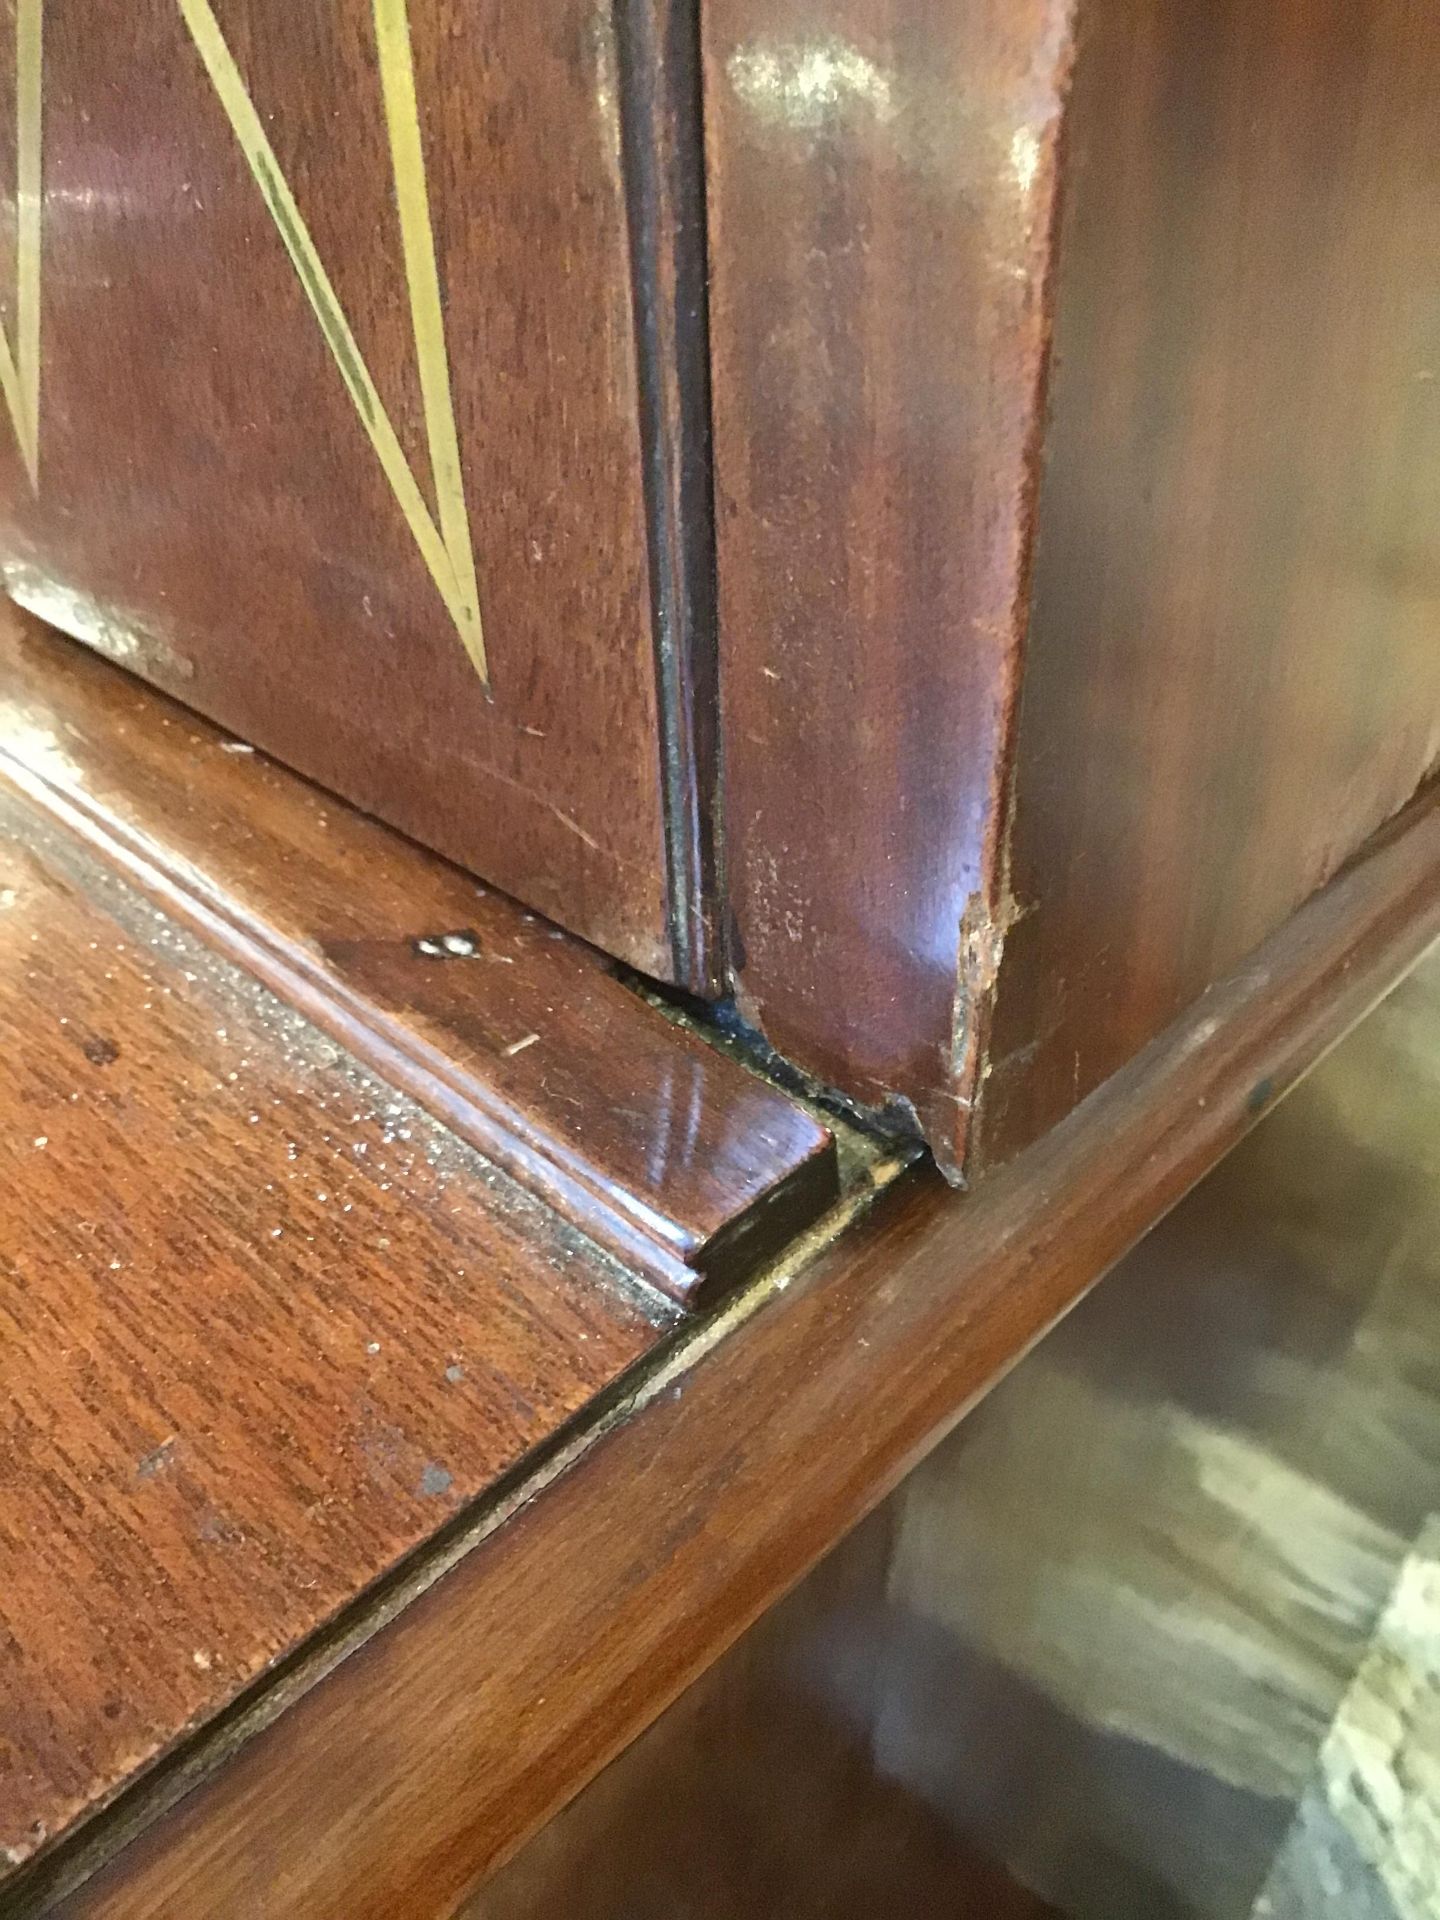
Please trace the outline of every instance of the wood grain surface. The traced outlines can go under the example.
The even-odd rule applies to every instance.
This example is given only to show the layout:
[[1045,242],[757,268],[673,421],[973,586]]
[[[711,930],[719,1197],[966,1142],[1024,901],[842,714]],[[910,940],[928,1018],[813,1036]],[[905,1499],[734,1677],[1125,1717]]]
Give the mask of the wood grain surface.
[[[292,6],[285,0],[142,0],[99,16],[75,6],[44,6],[38,485],[0,407],[0,556],[13,594],[135,671],[652,974],[706,982],[671,939],[661,741],[676,725],[658,690],[633,268],[653,277],[628,219],[619,55],[611,12],[577,0],[541,7],[495,0],[479,15],[459,0]],[[388,130],[379,19],[409,23],[418,147],[403,185],[424,192],[448,380],[426,392],[409,291],[422,278],[409,254]],[[454,411],[457,547],[473,549],[489,682],[486,690],[371,440],[387,424],[421,516],[445,520],[432,417]],[[0,288],[16,284],[14,143],[7,131],[0,171]],[[0,14],[0,127],[14,129],[16,7]],[[269,144],[265,191],[232,122],[237,96]],[[202,56],[207,18],[235,70],[229,103]],[[322,329],[314,289],[324,273],[335,309]],[[672,785],[707,777],[696,761],[679,760]],[[291,208],[272,217],[282,182]]]
[[1436,645],[1440,234],[1428,110],[1440,76],[1440,26],[1406,0],[1305,0],[1277,11],[1232,0],[1053,0],[908,8],[882,0],[719,0],[705,10],[718,542],[729,872],[740,1002],[781,1050],[866,1101],[907,1100],[947,1169],[973,1178],[1035,1138],[1237,962],[1415,792],[1440,755],[1440,646]]
[[375,822],[366,819],[32,621],[0,612],[0,768],[192,925],[604,1245],[680,1300],[732,1286],[836,1198],[836,1154],[830,1132],[780,1093],[663,1016],[617,979],[603,957]]
[[713,0],[704,13],[712,284],[711,324],[728,872],[740,1004],[779,1049],[866,1102],[907,1099],[942,1157],[958,1156],[977,1068],[958,1025],[970,1000],[984,997],[1005,799],[1005,764],[1024,622],[1032,455],[1047,336],[1043,291],[1068,40],[1068,0],[990,0],[917,9],[896,0]]
[[1002,1864],[1071,1920],[1426,1920],[1434,1661],[1440,1655],[1434,1514],[1440,1441],[1440,949],[1434,951],[1212,1171],[888,1498],[471,1898],[462,1920],[737,1920],[991,1919],[1040,1911],[1004,1881]]
[[883,1511],[846,1538],[794,1592],[774,1608],[462,1908],[458,1920],[629,1920],[874,1920],[885,1914],[939,1920],[1061,1920],[1058,1911],[1022,1889],[1000,1865],[875,1768],[870,1722],[882,1703],[890,1519]]
[[187,1733],[216,1714],[528,1454],[658,1342],[673,1310],[399,1093],[140,897],[7,785],[0,784],[0,1483],[0,1856],[9,1872],[49,1846]]
[[1440,75],[1440,16],[1402,0],[1314,0],[1281,9],[1210,0],[1085,0],[1067,133],[1065,215],[1059,238],[1055,357],[1017,762],[1010,888],[1024,908],[1007,941],[972,1165],[978,1172],[1044,1130],[1271,930],[1409,797],[1440,755],[1440,210],[1429,118]]
[[1422,803],[1098,1095],[967,1199],[931,1177],[894,1190],[869,1218],[566,1473],[60,1907],[68,1920],[178,1920],[201,1909],[209,1920],[245,1920],[260,1910],[331,1920],[447,1915],[891,1489],[967,1409],[1440,935],[1440,804]]
[[728,992],[722,885],[715,567],[709,393],[704,165],[701,137],[700,10],[695,0],[620,0],[615,9],[644,448],[655,630],[671,937],[675,952],[675,977],[699,992]]

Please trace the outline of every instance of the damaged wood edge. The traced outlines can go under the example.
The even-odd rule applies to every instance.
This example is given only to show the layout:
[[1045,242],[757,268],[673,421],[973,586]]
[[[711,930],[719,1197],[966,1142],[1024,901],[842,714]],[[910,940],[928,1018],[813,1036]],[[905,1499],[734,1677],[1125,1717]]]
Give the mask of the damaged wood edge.
[[686,1373],[776,1297],[914,1164],[905,1156],[873,1161],[847,1196],[789,1245],[785,1252],[706,1317],[680,1319],[669,1336],[562,1428],[360,1598],[328,1628],[256,1679],[230,1707],[148,1768],[145,1773],[14,1876],[0,1883],[0,1920],[25,1920],[61,1902],[348,1658],[376,1636],[528,1503],[534,1501],[612,1431],[639,1416],[665,1393],[679,1393]]
[[1035,336],[1032,381],[1018,471],[1017,538],[1013,590],[1006,624],[1009,659],[1000,732],[1002,747],[981,856],[982,886],[968,898],[960,923],[949,1067],[955,1115],[954,1139],[931,1142],[940,1169],[952,1186],[966,1187],[977,1159],[985,1084],[990,1075],[989,1043],[1006,942],[1011,931],[1033,908],[1016,900],[1012,887],[1012,860],[1025,658],[1029,632],[1052,373],[1073,86],[1077,57],[1078,6],[1069,7],[1055,68],[1056,112],[1047,130],[1043,172],[1051,187],[1032,235],[1030,284],[1034,305]]
[[847,1168],[866,1164],[892,1153],[913,1159],[926,1151],[912,1103],[894,1096],[881,1108],[866,1107],[777,1052],[760,1030],[749,1022],[733,998],[706,1001],[659,983],[618,961],[611,964],[612,975],[667,1022],[696,1037],[752,1075],[777,1089],[834,1135],[840,1164],[842,1191],[848,1191]]
[[[1124,1070],[969,1198],[914,1176],[828,1248],[815,1236],[725,1320],[728,1338],[701,1333],[593,1445],[453,1568],[449,1582],[393,1620],[362,1661],[339,1668],[65,1908],[66,1920],[130,1920],[205,1906],[215,1920],[237,1920],[264,1907],[275,1887],[275,1841],[298,1805],[367,1806],[366,1822],[347,1826],[347,1845],[309,1858],[283,1889],[300,1911],[388,1920],[398,1888],[424,1892],[423,1912],[449,1912],[643,1729],[904,1477],[1026,1352],[1440,937],[1440,795],[1410,810]],[[407,1700],[427,1702],[417,1741],[366,1741]],[[716,1434],[724,1433],[723,1473],[716,1470]]]
[[[989,1073],[988,1040],[1006,942],[1012,929],[1029,911],[1017,903],[1009,891],[1008,872],[1003,872],[997,903],[992,906],[978,892],[970,896],[960,922],[951,1055],[955,1107],[965,1120],[956,1146],[963,1148],[964,1159],[936,1150],[937,1163],[951,1185],[967,1186],[970,1133]],[[1002,870],[1008,867],[1008,825],[1001,857]]]
[[717,1233],[680,1253],[666,1241],[665,1226],[642,1195],[632,1195],[574,1146],[509,1099],[494,1084],[357,990],[316,954],[237,904],[204,871],[77,791],[60,787],[0,745],[0,775],[108,861],[166,910],[232,959],[603,1248],[673,1300],[694,1308],[739,1282],[832,1204],[836,1190],[833,1151],[799,1160]]

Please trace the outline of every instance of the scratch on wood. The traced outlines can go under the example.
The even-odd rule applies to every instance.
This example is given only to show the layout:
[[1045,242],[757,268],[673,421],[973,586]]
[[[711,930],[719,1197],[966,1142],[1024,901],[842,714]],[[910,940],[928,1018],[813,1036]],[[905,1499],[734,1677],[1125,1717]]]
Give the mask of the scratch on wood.
[[[960,920],[955,995],[951,1041],[951,1082],[957,1104],[970,1109],[990,1070],[985,1048],[993,1002],[1009,933],[1028,911],[1012,895],[1006,879],[993,906],[979,889],[970,894]],[[964,1182],[961,1168],[942,1163],[942,1170],[956,1185]]]

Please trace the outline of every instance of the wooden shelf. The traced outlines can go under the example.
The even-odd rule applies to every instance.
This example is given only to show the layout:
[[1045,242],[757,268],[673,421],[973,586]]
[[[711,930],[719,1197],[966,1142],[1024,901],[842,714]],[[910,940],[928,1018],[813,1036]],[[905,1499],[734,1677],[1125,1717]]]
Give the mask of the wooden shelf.
[[0,1074],[5,1459],[0,1475],[0,1625],[7,1650],[7,1709],[0,1751],[0,1903],[32,1901],[30,1873],[201,1731],[207,1741],[303,1659],[309,1677],[343,1650],[346,1619],[360,1607],[371,1628],[500,1510],[517,1470],[546,1471],[582,1410],[594,1422],[686,1316],[679,1302],[732,1284],[828,1206],[837,1191],[834,1141],[809,1114],[629,991],[594,952],[56,637],[11,616],[0,633]]
[[0,1846],[12,1869],[95,1810],[192,1728],[208,1721],[535,1449],[659,1342],[678,1311],[266,991],[176,925],[10,790],[0,793],[0,1066],[5,1464],[0,1480],[0,1613],[7,1650],[5,1741],[0,1753]]
[[[620,1422],[334,1671],[298,1676],[281,1713],[239,1749],[225,1734],[193,1745],[185,1773],[133,1798],[124,1821],[58,1858],[34,1898],[57,1894],[108,1854],[115,1857],[62,1905],[68,1920],[120,1920],[204,1910],[208,1920],[239,1920],[267,1907],[320,1920],[383,1920],[399,1912],[446,1912],[566,1802],[891,1489],[1005,1370],[1337,1040],[1440,934],[1440,806],[1433,791],[1103,1091],[969,1199],[955,1196],[934,1176],[905,1180],[828,1251],[802,1246],[748,1297],[749,1314],[650,1371]],[[314,1851],[294,1845],[296,1808],[327,1840]]]

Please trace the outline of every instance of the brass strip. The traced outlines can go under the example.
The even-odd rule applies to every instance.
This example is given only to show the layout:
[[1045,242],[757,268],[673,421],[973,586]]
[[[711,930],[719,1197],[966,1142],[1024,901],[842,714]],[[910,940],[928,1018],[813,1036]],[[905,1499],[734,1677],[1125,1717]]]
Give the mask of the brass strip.
[[28,446],[25,425],[25,411],[18,371],[4,327],[0,325],[0,392],[3,396],[32,486],[35,482],[35,475]]
[[377,47],[413,330],[440,528],[467,615],[460,634],[483,677],[485,664],[474,557],[465,497],[415,82],[407,0],[373,0]]
[[[404,0],[397,0],[404,30],[403,56],[414,123],[413,151],[404,164],[421,168],[419,183],[401,178],[401,151],[396,144],[396,117],[403,119],[404,76],[398,79],[382,70],[405,255],[426,414],[427,437],[444,533],[437,527],[403,451],[338,298],[208,0],[177,0],[178,6],[317,319],[332,356],[421,555],[477,671],[485,678],[486,669],[469,529],[459,485],[459,463],[419,137]],[[416,292],[414,255],[429,242],[428,279],[433,282],[433,318],[425,285]],[[423,210],[423,233],[413,237],[416,193]],[[449,419],[448,440],[442,425],[437,443],[436,411]],[[444,384],[443,402],[432,397],[437,376]],[[456,507],[463,523],[463,541],[457,532]],[[376,0],[377,30],[384,0]],[[400,106],[391,108],[392,92],[400,95]]]
[[4,329],[0,326],[0,385],[32,488],[38,489],[41,320],[42,104],[43,50],[43,0],[18,0],[16,15],[17,271],[16,294],[16,343],[13,349]]
[[43,43],[43,0],[19,0],[17,15],[17,128],[18,150],[17,195],[18,254],[17,292],[18,344],[17,355],[31,485],[38,487],[41,326],[42,117]]

